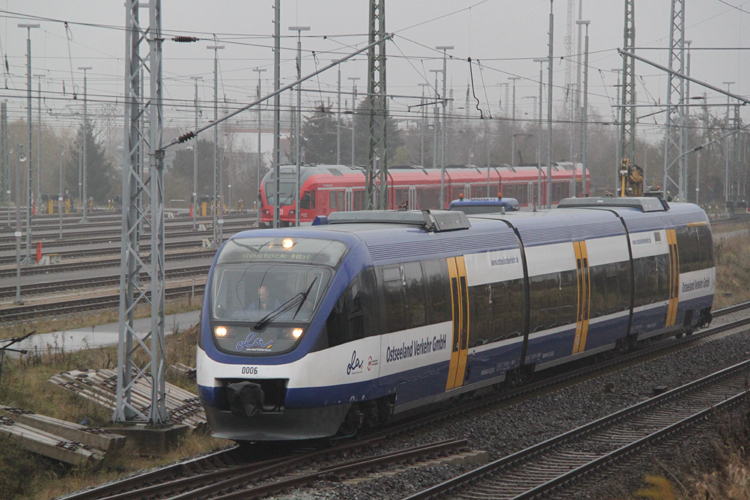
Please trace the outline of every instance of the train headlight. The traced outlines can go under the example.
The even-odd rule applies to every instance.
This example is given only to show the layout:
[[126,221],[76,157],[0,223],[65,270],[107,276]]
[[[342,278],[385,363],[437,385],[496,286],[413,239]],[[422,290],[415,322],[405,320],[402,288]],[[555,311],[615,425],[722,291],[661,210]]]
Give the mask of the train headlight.
[[292,239],[291,239],[288,238],[283,240],[282,245],[284,249],[291,249],[294,245],[294,243]]
[[295,339],[299,339],[303,332],[303,329],[299,328],[295,328],[292,330],[292,334]]
[[217,337],[225,337],[227,334],[227,328],[222,326],[220,326],[215,329],[215,333]]

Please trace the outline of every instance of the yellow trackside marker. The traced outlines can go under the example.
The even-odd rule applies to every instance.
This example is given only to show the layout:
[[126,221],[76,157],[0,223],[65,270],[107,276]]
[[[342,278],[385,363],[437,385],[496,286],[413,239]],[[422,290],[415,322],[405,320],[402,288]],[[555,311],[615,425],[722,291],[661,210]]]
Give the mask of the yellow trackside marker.
[[460,300],[459,305],[461,321],[459,329],[460,339],[459,343],[458,362],[454,385],[454,387],[459,387],[463,385],[465,376],[468,355],[469,315],[468,287],[464,257],[459,255],[456,259]]
[[447,379],[446,390],[452,389],[455,385],[455,381],[458,364],[460,336],[460,299],[458,283],[458,276],[456,262],[456,258],[447,258],[450,281],[451,297],[452,311],[453,329],[450,346],[451,346],[451,354],[448,377]]

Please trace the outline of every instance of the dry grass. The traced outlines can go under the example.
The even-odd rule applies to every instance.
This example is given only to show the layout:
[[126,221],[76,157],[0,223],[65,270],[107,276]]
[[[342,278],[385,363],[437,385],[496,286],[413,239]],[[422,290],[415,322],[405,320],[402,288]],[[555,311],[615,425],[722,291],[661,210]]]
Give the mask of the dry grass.
[[[106,458],[104,467],[97,471],[81,468],[65,467],[21,450],[15,445],[4,446],[0,439],[0,498],[49,498],[85,487],[102,483],[144,468],[150,468],[226,445],[226,441],[196,434],[191,434],[168,454],[158,458],[135,457],[131,454],[111,454]],[[93,426],[108,426],[111,415],[110,411],[47,382],[51,375],[64,371],[87,368],[92,369],[116,367],[117,347],[67,352],[34,352],[21,359],[6,359],[0,390],[0,400],[5,404],[29,409],[39,413],[74,422],[81,422],[85,419]],[[194,366],[198,326],[166,337],[166,356],[168,365],[179,363]],[[167,370],[167,381],[197,393],[196,382],[173,370]],[[140,365],[144,358],[139,354],[134,357]],[[39,475],[38,470],[46,471]],[[17,481],[22,476],[24,481]]]
[[715,244],[716,274],[716,293],[714,301],[714,308],[719,309],[734,304],[750,300],[750,236],[739,236]]
[[[30,332],[45,333],[70,330],[80,328],[117,322],[119,318],[119,313],[117,309],[103,309],[105,310],[78,313],[46,318],[35,320],[31,319],[9,324],[0,324],[0,339],[18,337]],[[199,310],[202,303],[202,295],[192,299],[188,296],[166,301],[166,315]],[[136,307],[135,314],[136,319],[150,317],[150,308],[146,304]]]

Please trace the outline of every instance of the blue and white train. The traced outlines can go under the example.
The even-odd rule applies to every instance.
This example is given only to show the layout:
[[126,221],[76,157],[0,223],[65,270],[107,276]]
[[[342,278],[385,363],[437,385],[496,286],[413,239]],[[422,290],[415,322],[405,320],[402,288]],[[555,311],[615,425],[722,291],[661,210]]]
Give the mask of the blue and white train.
[[711,232],[706,214],[694,204],[667,204],[655,198],[586,198],[563,200],[559,208],[548,211],[465,216],[463,212],[433,211],[338,212],[310,227],[246,231],[236,235],[219,249],[208,278],[197,357],[197,379],[200,395],[214,436],[241,441],[299,440],[349,434],[360,428],[424,410],[436,403],[500,383],[522,381],[536,372],[589,356],[630,348],[643,338],[688,333],[709,323],[716,281]]

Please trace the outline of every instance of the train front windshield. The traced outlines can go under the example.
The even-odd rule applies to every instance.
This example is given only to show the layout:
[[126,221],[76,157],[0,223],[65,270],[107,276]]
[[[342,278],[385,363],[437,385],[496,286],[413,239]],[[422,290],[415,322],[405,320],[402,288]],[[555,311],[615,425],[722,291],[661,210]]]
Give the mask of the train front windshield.
[[[282,175],[279,192],[280,204],[281,206],[294,204],[295,183],[284,179]],[[276,184],[275,179],[271,178],[265,182],[265,191],[267,203],[269,205],[274,206],[276,202]]]
[[290,350],[303,335],[306,327],[322,299],[335,270],[347,249],[343,243],[337,241],[301,238],[237,238],[229,241],[223,248],[214,271],[212,286],[212,330],[218,347],[226,351],[250,355],[262,353],[278,353]]

